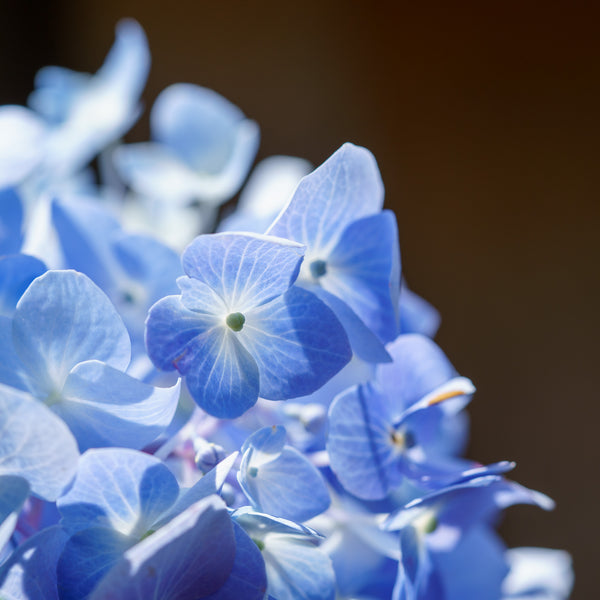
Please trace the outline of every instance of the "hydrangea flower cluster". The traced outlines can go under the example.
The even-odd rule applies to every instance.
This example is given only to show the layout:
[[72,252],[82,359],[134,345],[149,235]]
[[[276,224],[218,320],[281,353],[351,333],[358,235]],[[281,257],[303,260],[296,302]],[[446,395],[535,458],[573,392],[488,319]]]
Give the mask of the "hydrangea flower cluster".
[[118,24],[115,42],[100,70],[92,76],[52,66],[40,70],[27,106],[0,106],[0,597],[4,600],[218,600],[484,600],[567,599],[573,582],[569,555],[561,551],[536,548],[507,549],[494,529],[502,510],[517,503],[552,509],[553,501],[506,478],[514,463],[482,465],[463,457],[469,425],[464,410],[476,388],[458,373],[433,339],[440,321],[435,309],[408,289],[401,275],[396,216],[383,208],[384,190],[376,162],[369,150],[347,143],[316,169],[298,158],[272,157],[256,166],[240,196],[236,211],[216,222],[220,206],[237,194],[250,171],[259,144],[259,127],[219,94],[192,84],[174,84],[159,95],[149,115],[153,142],[123,145],[120,140],[141,114],[140,97],[151,61],[145,33],[134,20]]

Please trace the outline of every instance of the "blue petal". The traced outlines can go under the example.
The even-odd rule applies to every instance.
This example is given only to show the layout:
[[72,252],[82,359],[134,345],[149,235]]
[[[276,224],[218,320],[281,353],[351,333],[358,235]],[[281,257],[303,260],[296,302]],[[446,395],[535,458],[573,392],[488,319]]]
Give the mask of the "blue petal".
[[335,577],[330,559],[318,546],[321,540],[319,535],[313,530],[288,520],[256,512],[246,506],[234,512],[232,516],[253,540],[261,543],[267,572],[268,594],[278,600],[296,600],[298,590],[302,590],[304,600],[332,600],[335,596]]
[[20,251],[23,239],[22,231],[23,211],[20,198],[14,188],[0,188],[0,256],[8,254],[18,253]]
[[147,600],[154,597],[163,600],[195,600],[217,592],[226,582],[234,566],[235,544],[232,524],[224,504],[217,496],[210,496],[194,505],[166,525],[125,552],[124,556],[108,573],[90,596],[90,600]]
[[207,330],[215,326],[215,318],[211,315],[203,315],[199,312],[190,310],[183,304],[181,296],[167,296],[154,304],[149,311],[146,323],[146,344],[149,357],[157,368],[168,371],[177,369],[181,372],[185,373],[183,366],[186,362],[179,364],[186,353],[191,352],[195,344],[195,338],[206,334]]
[[16,353],[14,347],[12,333],[12,318],[0,314],[0,383],[25,391],[29,391],[28,378],[23,365]]
[[394,340],[398,333],[398,317],[397,310],[399,287],[400,262],[396,221],[392,211],[386,211],[357,220],[346,228],[337,244],[327,259],[327,273],[318,280],[324,289],[340,298],[350,306],[360,318],[378,337],[384,343]]
[[34,494],[51,501],[55,500],[69,483],[75,474],[79,454],[75,440],[65,424],[44,405],[25,394],[4,386],[0,386],[0,475],[16,475],[22,477],[28,481]]
[[388,398],[375,390],[370,384],[353,387],[336,397],[330,408],[329,419],[330,426],[327,444],[331,467],[344,487],[353,494],[364,499],[381,499],[385,497],[392,486],[401,482],[401,474],[396,465],[402,456],[396,451],[390,437],[393,430],[393,418],[391,414]]
[[431,392],[457,375],[456,371],[439,347],[428,338],[415,334],[401,335],[392,343],[386,347],[393,359],[393,363],[386,365],[379,365],[377,373],[377,380],[382,389],[395,403],[400,408],[405,409],[421,399]]
[[502,583],[508,571],[504,555],[506,550],[500,539],[492,530],[485,527],[475,527],[465,534],[457,546],[450,552],[440,552],[432,555],[433,562],[443,581],[448,600],[498,600],[501,596]]
[[0,189],[20,183],[41,161],[44,149],[44,139],[46,132],[44,124],[32,111],[20,106],[0,106]]
[[313,286],[309,289],[328,306],[335,314],[343,326],[345,330],[354,353],[358,358],[370,363],[380,363],[391,362],[392,360],[381,341],[377,337],[373,331],[369,329],[353,310],[341,299],[318,286]]
[[216,234],[199,236],[187,247],[182,256],[184,270],[188,276],[197,279],[212,288],[223,300],[231,312],[242,312],[261,305],[286,292],[297,277],[304,253],[302,246],[286,240],[255,234],[220,233]]
[[101,360],[118,369],[125,370],[129,364],[131,348],[128,334],[122,321],[113,306],[103,292],[84,275],[71,271],[50,271],[33,281],[18,303],[13,322],[13,337],[16,350],[32,380],[39,382],[40,388],[51,395],[61,388],[70,370],[80,362],[92,359]]
[[42,67],[35,75],[35,88],[28,98],[28,105],[42,116],[52,125],[57,125],[65,119],[73,103],[89,82],[91,76],[86,73],[80,73],[63,67],[53,66]]
[[105,293],[109,293],[114,285],[115,269],[114,259],[110,256],[109,247],[110,241],[121,229],[117,219],[95,200],[79,197],[72,200],[54,200],[52,204],[52,218],[53,224],[57,231],[66,266],[84,273],[94,281]]
[[288,205],[269,230],[269,234],[284,237],[305,244],[311,253],[320,258],[328,255],[340,238],[345,228],[352,222],[363,217],[377,213],[381,210],[383,202],[383,186],[376,162],[372,154],[364,148],[346,143],[319,167],[309,175],[302,179]]
[[439,313],[432,305],[409,289],[402,280],[399,300],[400,330],[401,334],[416,333],[424,335],[430,338],[434,337],[440,325],[441,317]]
[[239,416],[256,403],[259,392],[259,374],[256,361],[235,336],[233,332],[224,327],[216,327],[197,338],[186,348],[191,351],[178,362],[182,367],[180,372],[185,372],[187,386],[196,403],[205,411],[218,418],[234,418]]
[[67,534],[59,527],[55,526],[38,533],[22,544],[0,568],[0,597],[10,600],[58,600],[56,565],[67,538]]
[[124,553],[138,541],[135,537],[127,536],[117,531],[100,527],[93,527],[78,532],[71,536],[66,543],[57,565],[57,581],[61,600],[80,600],[88,597],[94,588],[106,573],[120,560]]
[[10,475],[0,475],[0,552],[10,538],[16,524],[18,516],[24,503],[28,496],[30,491],[30,486],[26,479],[18,476]]
[[110,87],[115,93],[121,95],[122,101],[134,104],[141,94],[145,85],[150,66],[150,55],[146,36],[141,26],[134,19],[123,19],[117,24],[115,42],[109,52],[101,68],[97,71],[96,76],[104,86]]
[[257,362],[260,376],[260,396],[267,399],[280,400],[303,396],[314,392],[327,382],[351,360],[351,351],[347,337],[340,323],[332,311],[312,293],[294,286],[285,295],[246,313],[246,323],[238,335]]
[[13,314],[18,301],[29,285],[34,279],[43,274],[46,270],[44,263],[35,257],[22,254],[17,254],[0,257],[0,314],[9,315]]
[[169,425],[176,411],[180,392],[179,383],[169,388],[159,388],[142,382],[99,361],[86,361],[77,365],[68,376],[60,396],[51,408],[66,422],[77,439],[81,450],[92,447],[115,446],[140,449],[154,441]]
[[76,478],[69,491],[58,500],[57,505],[63,518],[61,524],[71,533],[91,527],[98,527],[117,530],[123,534],[139,538],[152,528],[155,522],[162,513],[171,507],[177,498],[179,487],[175,478],[166,466],[153,456],[132,450],[117,448],[88,450],[82,455]]
[[265,561],[269,593],[278,600],[297,600],[298,590],[302,590],[303,598],[307,600],[333,600],[335,596],[335,577],[331,562],[327,555],[309,541],[302,539],[284,536],[272,536],[264,541],[263,557]]
[[230,471],[239,453],[235,452],[223,460],[207,473],[194,485],[188,489],[182,489],[178,499],[160,519],[155,523],[155,527],[163,525],[198,501],[213,494],[220,494],[221,490]]
[[265,564],[258,546],[244,531],[238,524],[233,522],[236,548],[234,564],[230,575],[223,587],[219,591],[204,597],[207,600],[263,600],[267,587],[267,581]]
[[246,119],[241,110],[213,90],[190,84],[174,84],[163,90],[156,100],[151,112],[151,126],[153,137],[176,153],[183,161],[198,171],[215,174],[224,169],[234,153],[240,124]]
[[272,515],[299,522],[303,522],[324,512],[330,506],[330,497],[323,479],[318,470],[299,452],[293,447],[280,445],[282,433],[285,437],[285,429],[281,427],[266,427],[256,432],[247,440],[241,466],[238,475],[238,480],[244,492],[251,501],[255,510]]

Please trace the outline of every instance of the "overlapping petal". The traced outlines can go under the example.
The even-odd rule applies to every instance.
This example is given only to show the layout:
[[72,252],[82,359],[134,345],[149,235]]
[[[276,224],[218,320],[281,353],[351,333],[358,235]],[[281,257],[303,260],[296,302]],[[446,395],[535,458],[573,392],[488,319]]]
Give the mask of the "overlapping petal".
[[383,204],[383,186],[376,162],[372,154],[364,148],[346,143],[313,172],[302,179],[289,203],[269,229],[267,233],[297,241],[305,245],[314,253],[327,255],[337,243],[346,227],[353,221],[380,211]]
[[79,454],[75,439],[65,424],[45,406],[23,393],[5,386],[0,386],[0,475],[16,475],[27,480],[33,493],[47,500],[53,501],[59,496],[75,475]]
[[71,271],[50,271],[33,281],[18,303],[13,322],[13,337],[15,349],[32,381],[38,382],[39,388],[50,395],[61,388],[70,370],[80,362],[93,359],[100,360],[117,369],[125,370],[129,364],[131,348],[128,334],[121,319],[107,297],[85,275]]

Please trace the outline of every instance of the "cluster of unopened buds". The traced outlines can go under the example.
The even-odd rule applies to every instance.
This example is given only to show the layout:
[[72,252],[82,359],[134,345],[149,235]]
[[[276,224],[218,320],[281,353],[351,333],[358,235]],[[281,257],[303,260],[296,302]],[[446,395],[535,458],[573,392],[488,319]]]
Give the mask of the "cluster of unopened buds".
[[[459,375],[433,339],[440,320],[435,309],[408,289],[401,272],[396,219],[383,205],[383,186],[375,159],[367,149],[346,143],[318,168],[294,157],[269,157],[250,171],[259,145],[259,127],[219,94],[193,84],[173,84],[160,94],[150,112],[151,143],[123,144],[119,141],[141,115],[140,96],[151,64],[145,34],[134,20],[118,24],[114,46],[94,76],[50,66],[39,71],[27,106],[0,106],[0,597],[4,600],[199,600],[376,600],[565,600],[572,586],[570,556],[563,551],[534,548],[506,549],[494,528],[503,509],[518,502],[550,509],[553,501],[506,478],[514,463],[479,464],[462,457],[469,427],[464,409],[475,390],[470,380]],[[247,177],[235,211],[218,220],[221,206],[237,194]]]

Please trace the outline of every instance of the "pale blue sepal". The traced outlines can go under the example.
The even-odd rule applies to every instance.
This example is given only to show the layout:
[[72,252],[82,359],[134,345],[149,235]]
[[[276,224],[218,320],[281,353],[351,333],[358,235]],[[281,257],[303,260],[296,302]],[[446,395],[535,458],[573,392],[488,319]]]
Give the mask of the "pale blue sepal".
[[152,527],[156,528],[160,527],[185,510],[194,503],[213,494],[220,494],[222,487],[238,456],[238,452],[233,452],[202,477],[195,485],[188,489],[181,489],[177,501],[168,509],[167,513],[162,515],[159,519]]
[[394,467],[400,456],[395,449],[391,438],[393,420],[389,400],[370,384],[365,384],[352,387],[336,397],[330,408],[329,415],[329,431],[327,445],[331,466],[344,488],[361,499],[383,499],[391,488],[402,481],[402,474]]
[[195,338],[186,348],[190,352],[178,361],[182,366],[181,372],[186,375],[186,383],[196,403],[208,413],[219,418],[235,418],[242,414],[257,402],[259,391],[259,371],[255,360],[236,337],[234,332],[225,327],[218,327],[207,331],[203,336]]
[[345,229],[339,241],[326,260],[327,272],[319,281],[325,290],[342,299],[377,336],[382,343],[387,343],[395,339],[399,332],[398,306],[400,265],[400,260],[396,219],[391,211],[385,210],[380,213],[368,216],[353,222]]
[[43,262],[32,256],[21,254],[13,254],[0,257],[0,315],[12,316],[14,312],[19,299],[33,280],[44,273],[47,269]]
[[95,359],[119,370],[125,370],[129,364],[131,353],[130,339],[122,320],[104,293],[85,275],[72,271],[49,271],[33,281],[19,301],[13,319],[13,337],[15,349],[30,377],[46,394],[52,394],[61,389],[70,370],[80,362]]
[[353,353],[359,358],[370,363],[390,363],[392,360],[385,347],[375,334],[367,327],[350,307],[342,300],[338,297],[317,286],[314,286],[309,289],[322,300],[336,315],[343,327],[348,337]]
[[140,381],[99,361],[91,360],[78,364],[69,374],[59,398],[53,406],[53,410],[67,423],[78,441],[81,451],[94,447],[114,446],[141,449],[156,439],[170,423],[176,411],[180,392],[180,381],[170,388],[155,387]]
[[276,235],[304,243],[313,253],[327,255],[335,245],[346,227],[353,221],[380,211],[383,204],[383,186],[376,162],[372,154],[365,148],[346,143],[313,172],[302,179],[290,201],[267,232],[272,235]]
[[182,264],[186,274],[206,284],[215,291],[231,311],[243,312],[266,303],[287,291],[297,278],[304,253],[303,246],[291,241],[258,234],[225,232],[217,234],[199,236],[187,247],[182,256]]
[[127,551],[102,580],[90,595],[90,600],[165,600],[169,598],[180,600],[196,600],[218,591],[226,582],[234,566],[235,544],[232,524],[225,505],[218,496],[210,496],[192,505],[183,513]]
[[297,591],[302,589],[305,600],[332,600],[335,596],[335,577],[330,559],[318,546],[322,538],[311,529],[288,520],[256,512],[248,508],[242,508],[234,512],[232,516],[244,529],[253,540],[258,541],[263,545],[262,554],[266,567],[269,594],[278,600],[298,600]]
[[29,482],[32,492],[45,500],[54,501],[71,481],[76,471],[79,453],[75,439],[65,424],[44,405],[33,399],[29,395],[5,386],[0,386],[0,475],[16,475],[24,478]]
[[0,568],[0,597],[4,600],[59,600],[57,584],[56,565],[68,536],[59,526],[53,526],[36,534],[21,545]]
[[280,426],[262,428],[247,439],[244,445],[244,452],[238,476],[238,480],[244,492],[251,502],[255,510],[264,513],[298,522],[303,522],[324,512],[330,506],[330,498],[324,480],[316,468],[310,463],[306,457],[291,446],[285,446],[285,429]]
[[30,492],[30,486],[26,479],[22,477],[14,475],[0,475],[0,552],[10,538],[16,524],[19,513],[24,503]]
[[195,338],[204,334],[217,324],[213,315],[190,310],[182,303],[182,296],[171,295],[165,297],[158,301],[150,308],[146,322],[145,341],[149,357],[157,368],[167,371],[171,371],[176,369],[185,374],[181,362],[187,352],[192,352],[195,346]]
[[260,396],[267,399],[278,400],[293,398],[311,394],[327,382],[351,360],[351,351],[347,337],[341,324],[329,307],[309,291],[293,286],[282,296],[246,313],[246,322],[239,334],[240,339],[257,362],[260,380]]
[[71,533],[91,527],[100,527],[118,531],[125,535],[140,536],[152,527],[159,516],[171,507],[178,495],[179,487],[174,476],[162,462],[153,456],[137,451],[122,448],[90,449],[82,455],[76,479],[70,489],[57,501],[57,506],[62,516],[61,524]]

